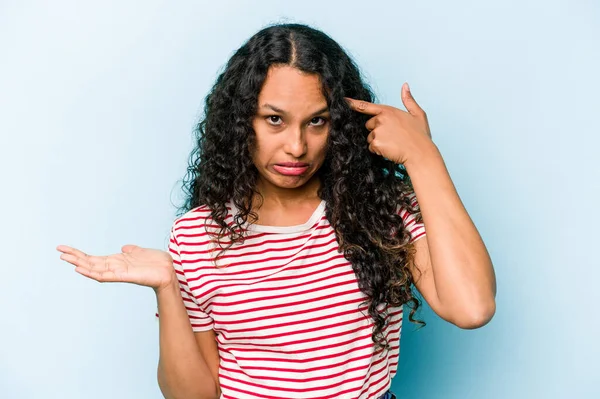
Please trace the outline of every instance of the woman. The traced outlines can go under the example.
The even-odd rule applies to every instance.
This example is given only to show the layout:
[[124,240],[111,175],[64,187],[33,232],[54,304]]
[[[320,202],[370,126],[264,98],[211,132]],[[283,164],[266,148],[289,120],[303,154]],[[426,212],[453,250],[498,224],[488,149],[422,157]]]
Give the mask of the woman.
[[206,99],[205,115],[198,127],[198,140],[184,183],[189,198],[172,228],[169,253],[125,244],[120,254],[98,257],[61,245],[62,259],[76,265],[75,271],[98,281],[129,282],[154,288],[160,316],[160,357],[157,380],[166,398],[390,398],[389,386],[396,371],[404,303],[412,308],[408,320],[425,324],[412,318],[420,303],[411,290],[414,285],[438,316],[462,328],[476,328],[488,323],[495,311],[495,276],[487,250],[456,192],[437,147],[432,142],[426,116],[404,84],[401,96],[407,111],[372,103],[373,97],[352,60],[336,42],[322,32],[301,24],[286,24],[267,27],[251,37],[232,57]]

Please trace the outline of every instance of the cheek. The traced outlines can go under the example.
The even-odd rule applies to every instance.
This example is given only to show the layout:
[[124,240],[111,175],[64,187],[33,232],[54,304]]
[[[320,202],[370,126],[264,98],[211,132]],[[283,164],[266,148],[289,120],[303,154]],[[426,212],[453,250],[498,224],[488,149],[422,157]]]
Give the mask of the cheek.
[[254,160],[260,159],[260,155],[263,150],[264,146],[264,139],[261,138],[265,135],[261,134],[261,130],[259,124],[254,121],[252,124],[253,134],[249,141],[249,151],[252,158]]
[[256,163],[263,164],[267,162],[271,159],[273,155],[276,151],[277,145],[276,141],[272,138],[266,137],[257,132],[254,137],[253,143],[250,147],[250,151],[252,158]]
[[323,138],[318,138],[320,139],[315,142],[316,155],[320,158],[324,158],[326,155],[328,148],[327,143],[328,141],[326,136],[323,140]]

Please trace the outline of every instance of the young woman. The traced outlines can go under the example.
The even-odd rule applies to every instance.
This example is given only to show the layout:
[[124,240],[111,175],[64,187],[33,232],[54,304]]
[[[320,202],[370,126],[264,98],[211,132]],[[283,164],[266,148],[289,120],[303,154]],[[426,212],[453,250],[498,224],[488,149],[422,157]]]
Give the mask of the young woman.
[[165,398],[391,398],[389,388],[397,368],[404,303],[411,307],[410,321],[420,305],[412,290],[414,285],[438,316],[462,328],[476,328],[488,323],[495,311],[495,276],[487,250],[456,192],[439,151],[431,139],[426,115],[404,84],[400,95],[407,111],[375,103],[354,62],[334,40],[318,30],[297,23],[269,26],[253,36],[233,55],[206,99],[205,115],[198,127],[198,139],[184,183],[189,198],[172,226],[169,253],[125,244],[121,253],[108,256],[92,256],[66,246],[58,246],[62,259],[76,266],[75,271],[95,280],[141,284],[155,289],[160,317],[160,357],[157,379]]

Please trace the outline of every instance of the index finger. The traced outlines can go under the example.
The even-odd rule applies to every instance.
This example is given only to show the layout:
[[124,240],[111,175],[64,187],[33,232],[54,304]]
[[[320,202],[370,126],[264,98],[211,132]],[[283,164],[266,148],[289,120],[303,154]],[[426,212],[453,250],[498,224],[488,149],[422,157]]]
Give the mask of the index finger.
[[370,115],[376,115],[382,112],[383,108],[380,105],[365,101],[353,99],[348,97],[344,97],[345,99],[353,110],[358,112]]

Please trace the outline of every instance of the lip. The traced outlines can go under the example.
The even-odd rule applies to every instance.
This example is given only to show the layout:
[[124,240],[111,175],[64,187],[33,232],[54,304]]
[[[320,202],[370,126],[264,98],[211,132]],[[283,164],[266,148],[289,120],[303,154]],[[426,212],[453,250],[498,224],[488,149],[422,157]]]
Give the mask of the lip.
[[297,168],[308,167],[309,165],[308,163],[298,162],[285,162],[281,163],[278,163],[275,165],[279,166],[293,168]]
[[288,176],[298,176],[304,174],[309,168],[309,164],[305,163],[293,162],[288,162],[284,163],[280,163],[273,165],[273,169],[280,174]]

